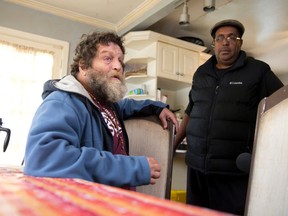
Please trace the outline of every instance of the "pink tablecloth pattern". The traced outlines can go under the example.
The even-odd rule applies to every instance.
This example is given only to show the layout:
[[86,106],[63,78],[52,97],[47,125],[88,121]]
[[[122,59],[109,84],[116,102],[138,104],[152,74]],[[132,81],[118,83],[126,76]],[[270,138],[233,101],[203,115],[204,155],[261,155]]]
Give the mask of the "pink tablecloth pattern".
[[33,177],[24,175],[19,167],[0,167],[0,215],[11,215],[15,216],[19,215],[26,216],[50,216],[59,215],[63,216],[70,215],[93,216],[97,215],[104,216],[118,216],[122,215],[137,216],[189,216],[228,216],[229,214],[222,213],[198,207],[190,206],[172,201],[160,199],[135,192],[90,182],[78,179]]

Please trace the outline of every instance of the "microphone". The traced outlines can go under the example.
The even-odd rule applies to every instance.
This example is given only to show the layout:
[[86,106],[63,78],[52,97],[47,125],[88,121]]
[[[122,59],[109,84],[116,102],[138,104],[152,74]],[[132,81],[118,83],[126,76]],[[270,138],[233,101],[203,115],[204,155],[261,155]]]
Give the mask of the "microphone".
[[236,165],[238,169],[246,173],[249,173],[250,169],[251,160],[252,154],[250,153],[242,153],[237,157],[236,161]]

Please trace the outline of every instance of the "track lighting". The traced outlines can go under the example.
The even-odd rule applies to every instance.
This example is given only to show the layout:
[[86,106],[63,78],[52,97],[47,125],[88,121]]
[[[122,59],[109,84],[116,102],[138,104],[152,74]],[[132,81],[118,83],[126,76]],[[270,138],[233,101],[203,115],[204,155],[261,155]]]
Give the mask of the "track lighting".
[[184,26],[188,26],[189,24],[190,14],[189,16],[187,2],[188,1],[184,0],[184,4],[182,14],[180,16],[179,21],[179,25]]
[[215,0],[204,0],[204,5],[203,10],[206,12],[211,12],[215,10]]

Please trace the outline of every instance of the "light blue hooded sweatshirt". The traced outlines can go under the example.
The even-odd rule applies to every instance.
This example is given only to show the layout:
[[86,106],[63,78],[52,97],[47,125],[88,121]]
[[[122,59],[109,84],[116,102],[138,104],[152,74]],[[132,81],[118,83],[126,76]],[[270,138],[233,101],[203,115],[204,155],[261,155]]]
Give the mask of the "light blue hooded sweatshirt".
[[[42,96],[44,99],[34,116],[27,140],[25,158],[24,173],[28,175],[46,177],[73,178],[78,178],[90,181],[118,187],[132,187],[149,184],[150,180],[150,170],[148,162],[145,156],[135,156],[113,155],[113,138],[100,112],[87,92],[81,84],[72,75],[68,75],[61,80],[51,80],[45,83],[44,90]],[[154,114],[159,115],[163,108],[168,106],[167,105],[157,101],[148,100],[138,101],[130,99],[123,99],[117,103],[113,104],[123,130],[125,141],[126,139],[126,149],[128,149],[128,142],[127,135],[123,121],[124,120],[135,115],[150,115]],[[157,148],[156,142],[154,147]]]

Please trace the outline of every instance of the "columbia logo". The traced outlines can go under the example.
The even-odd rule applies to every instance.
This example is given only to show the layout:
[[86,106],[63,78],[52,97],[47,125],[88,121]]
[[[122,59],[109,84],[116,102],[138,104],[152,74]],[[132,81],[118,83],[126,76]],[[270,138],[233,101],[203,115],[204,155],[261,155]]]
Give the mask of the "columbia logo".
[[244,83],[242,82],[229,82],[230,85],[242,85]]

